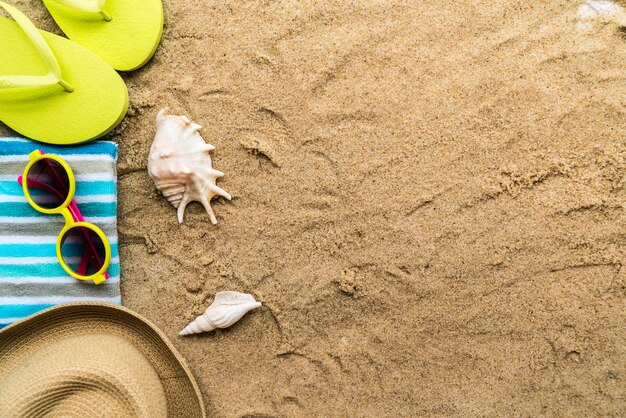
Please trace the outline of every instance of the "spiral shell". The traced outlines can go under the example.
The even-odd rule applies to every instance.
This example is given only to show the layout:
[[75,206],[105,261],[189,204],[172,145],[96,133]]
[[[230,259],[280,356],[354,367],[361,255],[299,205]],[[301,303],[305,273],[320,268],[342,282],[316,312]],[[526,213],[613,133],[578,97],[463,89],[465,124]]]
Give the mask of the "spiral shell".
[[182,223],[185,209],[188,203],[194,201],[200,202],[207,212],[212,223],[216,224],[217,220],[209,201],[216,195],[231,199],[231,195],[216,185],[216,179],[223,176],[223,172],[213,169],[209,151],[216,149],[211,145],[206,143],[198,131],[202,126],[191,122],[186,116],[168,115],[166,108],[158,112],[156,119],[157,129],[154,141],[151,147],[148,162],[148,172],[154,181],[157,188],[177,210],[178,222]]
[[179,333],[181,336],[211,331],[217,328],[226,328],[232,325],[244,316],[248,312],[263,305],[256,301],[252,295],[233,291],[224,291],[217,293],[213,302],[206,310],[203,314],[199,316]]

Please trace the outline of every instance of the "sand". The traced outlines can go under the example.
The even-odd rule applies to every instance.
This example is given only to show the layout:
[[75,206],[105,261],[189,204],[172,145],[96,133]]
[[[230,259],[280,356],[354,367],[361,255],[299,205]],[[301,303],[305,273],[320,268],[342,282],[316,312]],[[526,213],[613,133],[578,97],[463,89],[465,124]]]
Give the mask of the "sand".
[[[152,320],[170,336],[198,378],[210,414],[223,417],[318,416],[622,416],[626,415],[624,304],[624,175],[626,171],[625,64],[626,29],[613,16],[581,21],[576,12],[583,1],[388,1],[333,2],[164,0],[166,25],[162,43],[153,60],[144,69],[125,75],[131,99],[129,115],[110,137],[119,144],[119,220],[124,304]],[[234,196],[233,201],[213,200],[219,224],[213,227],[199,203],[188,206],[184,225],[178,225],[174,209],[156,190],[145,169],[157,111],[165,105],[203,125],[202,136],[215,146],[213,166],[227,174],[218,184]],[[177,337],[177,332],[206,308],[219,290],[248,291],[265,304],[230,329],[192,338]],[[40,27],[59,32],[39,0],[14,0]]]

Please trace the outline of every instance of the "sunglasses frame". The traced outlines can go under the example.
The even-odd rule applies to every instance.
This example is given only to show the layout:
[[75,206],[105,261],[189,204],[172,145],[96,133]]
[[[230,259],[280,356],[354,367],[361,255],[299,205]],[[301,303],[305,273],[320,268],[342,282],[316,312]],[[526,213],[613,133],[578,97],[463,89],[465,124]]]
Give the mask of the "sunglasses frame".
[[[21,179],[22,186],[24,194],[29,204],[36,210],[45,214],[61,214],[65,220],[65,225],[60,232],[56,244],[56,253],[60,264],[65,271],[71,276],[79,280],[87,281],[92,280],[95,284],[99,284],[103,282],[107,279],[105,273],[110,264],[111,258],[111,247],[107,238],[103,231],[93,223],[81,221],[76,221],[69,208],[68,208],[74,198],[76,183],[74,174],[68,163],[59,156],[52,154],[44,154],[43,151],[37,150],[29,153],[29,161],[24,170]],[[105,250],[105,258],[102,266],[100,270],[89,276],[80,275],[70,268],[63,259],[62,252],[62,240],[66,232],[75,227],[83,227],[91,230],[101,239]],[[49,159],[53,160],[62,166],[66,171],[69,182],[69,188],[68,195],[63,203],[55,208],[44,208],[40,206],[34,201],[30,195],[28,184],[28,174],[33,165],[44,159]]]

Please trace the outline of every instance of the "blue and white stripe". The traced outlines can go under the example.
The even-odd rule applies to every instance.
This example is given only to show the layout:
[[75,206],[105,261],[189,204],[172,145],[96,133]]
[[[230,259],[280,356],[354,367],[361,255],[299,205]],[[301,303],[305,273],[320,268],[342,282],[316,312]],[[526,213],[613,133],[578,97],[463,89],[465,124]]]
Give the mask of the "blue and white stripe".
[[[120,304],[120,266],[117,233],[117,197],[116,174],[117,146],[114,142],[98,141],[79,146],[63,147],[37,143],[23,138],[0,138],[0,328],[20,319],[60,303],[80,301],[106,301]],[[76,201],[86,220],[102,228],[111,243],[112,259],[108,270],[110,277],[105,283],[98,285],[88,282],[79,281],[66,274],[58,262],[56,255],[56,240],[65,220],[59,215],[45,215],[36,211],[27,203],[17,179],[28,161],[28,153],[41,148],[45,153],[57,154],[66,160],[73,169],[76,179]],[[80,245],[76,244],[76,256],[80,256]]]

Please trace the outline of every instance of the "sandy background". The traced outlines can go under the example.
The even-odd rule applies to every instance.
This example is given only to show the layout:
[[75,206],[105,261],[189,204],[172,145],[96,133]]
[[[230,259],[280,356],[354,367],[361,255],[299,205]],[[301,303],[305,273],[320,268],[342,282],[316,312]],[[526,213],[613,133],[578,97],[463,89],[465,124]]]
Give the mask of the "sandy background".
[[[337,2],[165,0],[166,25],[162,43],[150,65],[126,76],[132,102],[128,116],[111,137],[120,144],[119,177],[119,222],[124,304],[154,321],[172,338],[199,380],[210,413],[223,417],[452,415],[461,416],[624,416],[625,410],[624,266],[625,81],[626,29],[613,21],[603,19],[584,24],[576,16],[581,1],[381,1]],[[146,170],[147,154],[155,131],[154,115],[164,105],[203,124],[202,136],[216,147],[213,166],[227,174],[218,184],[235,197],[233,201],[213,200],[219,224],[213,227],[198,203],[187,208],[185,225],[178,226],[174,208],[156,192]],[[219,289],[251,292],[266,305],[227,330],[192,338],[178,338],[175,333],[204,310]],[[58,31],[39,0],[12,0],[44,29]]]

